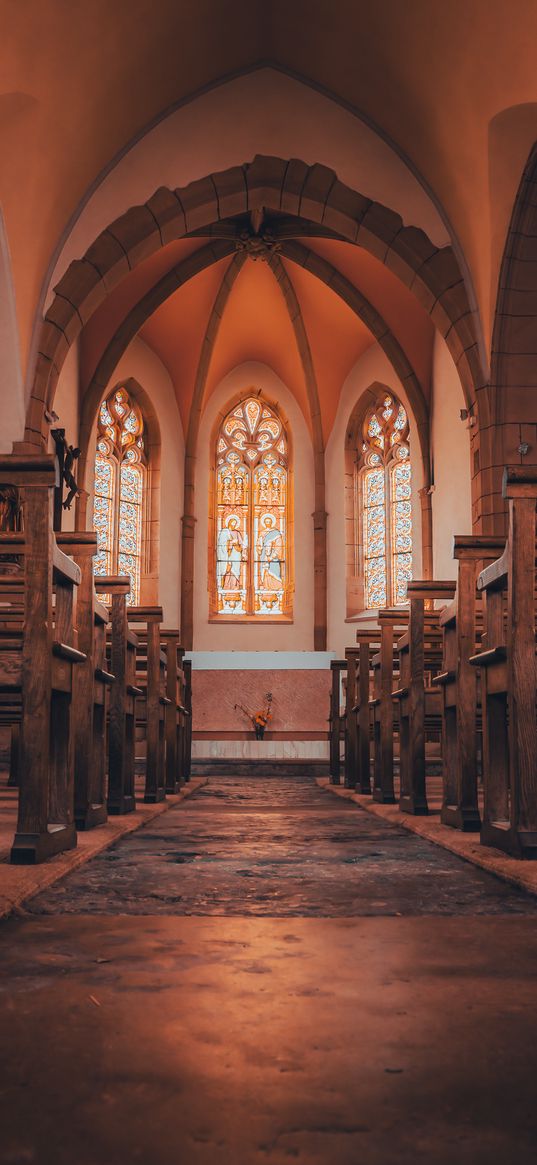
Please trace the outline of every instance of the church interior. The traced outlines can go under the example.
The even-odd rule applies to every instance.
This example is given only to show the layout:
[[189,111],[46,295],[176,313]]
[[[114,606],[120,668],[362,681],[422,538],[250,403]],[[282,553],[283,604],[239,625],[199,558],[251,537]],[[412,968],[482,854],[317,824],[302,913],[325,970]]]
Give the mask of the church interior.
[[195,0],[1,0],[0,186],[0,1165],[287,1165],[528,1164],[536,1160],[537,644],[537,7],[534,0],[353,0]]

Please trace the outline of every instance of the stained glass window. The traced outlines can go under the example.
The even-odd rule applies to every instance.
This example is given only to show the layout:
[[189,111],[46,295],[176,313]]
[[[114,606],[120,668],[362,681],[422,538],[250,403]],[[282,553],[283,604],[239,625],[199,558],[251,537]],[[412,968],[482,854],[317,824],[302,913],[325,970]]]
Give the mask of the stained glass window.
[[393,395],[387,394],[382,395],[366,416],[363,426],[361,455],[358,463],[361,506],[361,536],[364,570],[365,608],[375,608],[404,604],[407,600],[407,585],[412,577],[412,524],[410,451],[408,441],[409,426],[406,411]]
[[289,604],[288,505],[288,444],[284,427],[275,410],[258,397],[249,397],[231,410],[222,423],[216,441],[216,545],[215,613],[222,616],[276,616],[288,613]]
[[100,407],[98,421],[98,431],[95,470],[93,521],[98,537],[98,552],[94,559],[94,574],[117,573],[130,576],[132,586],[126,601],[133,605],[139,603],[140,595],[142,540],[142,523],[146,462],[143,416],[124,386],[115,389]]

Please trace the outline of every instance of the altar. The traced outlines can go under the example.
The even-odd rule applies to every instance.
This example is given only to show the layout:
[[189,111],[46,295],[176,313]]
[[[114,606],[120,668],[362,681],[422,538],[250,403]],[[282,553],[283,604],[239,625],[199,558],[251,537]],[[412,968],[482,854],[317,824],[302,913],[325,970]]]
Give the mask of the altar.
[[[195,652],[187,655],[192,661],[193,717],[193,763],[195,771],[208,767],[214,771],[236,767],[238,771],[249,765],[265,767],[275,763],[280,770],[283,762],[293,772],[312,765],[319,775],[328,771],[328,720],[331,677],[330,666],[334,652]],[[263,740],[257,740],[249,717],[265,707],[270,692],[271,717]]]

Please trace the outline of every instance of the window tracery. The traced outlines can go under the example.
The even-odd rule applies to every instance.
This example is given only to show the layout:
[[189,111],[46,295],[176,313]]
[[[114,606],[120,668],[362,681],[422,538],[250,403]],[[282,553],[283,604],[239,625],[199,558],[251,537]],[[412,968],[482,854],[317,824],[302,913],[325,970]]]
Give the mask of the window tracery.
[[143,511],[147,460],[145,447],[144,424],[141,410],[123,386],[114,390],[99,409],[94,486],[93,521],[98,537],[98,552],[94,559],[94,573],[99,574],[115,574],[128,575],[131,580],[131,589],[126,601],[132,605],[138,605],[140,598]]
[[363,423],[361,456],[358,465],[358,476],[361,516],[362,551],[363,555],[365,608],[373,608],[406,603],[407,585],[412,577],[412,534],[411,471],[408,416],[403,406],[392,394],[385,393],[367,413]]
[[288,498],[288,443],[284,427],[275,410],[258,397],[249,397],[231,410],[220,427],[216,440],[216,568],[214,613],[223,616],[277,616],[287,614],[289,605]]

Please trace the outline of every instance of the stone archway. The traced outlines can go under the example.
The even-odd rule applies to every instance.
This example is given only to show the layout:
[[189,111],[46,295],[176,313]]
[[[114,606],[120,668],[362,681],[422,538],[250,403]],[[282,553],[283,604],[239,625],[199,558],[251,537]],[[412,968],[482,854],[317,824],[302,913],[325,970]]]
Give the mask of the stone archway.
[[[238,237],[233,224],[221,223],[221,229],[227,237],[217,237],[166,273],[131,309],[110,340],[94,372],[83,399],[81,420],[82,432],[87,441],[98,406],[119,361],[131,341],[152,313],[182,285],[208,267],[226,257],[230,259],[209,317],[199,355],[185,449],[184,508],[182,531],[181,625],[185,644],[190,647],[193,631],[195,506],[194,486],[199,424],[204,405],[206,381],[214,347],[230,293],[247,257],[247,249],[234,250]],[[327,548],[324,447],[318,388],[306,330],[292,281],[277,253],[267,253],[268,264],[280,289],[294,333],[306,386],[315,468],[315,502],[313,515],[315,552],[314,644],[319,651],[325,648],[327,621]],[[286,231],[296,231],[301,220],[282,220],[283,241],[278,244],[280,255],[307,270],[332,290],[367,326],[389,359],[411,402],[424,466],[429,466],[429,415],[421,385],[399,342],[378,311],[333,265],[296,240],[286,238]],[[86,471],[85,460],[81,466],[81,481]],[[303,229],[314,230],[308,223]]]
[[58,376],[71,343],[114,286],[137,264],[169,242],[193,232],[203,232],[229,217],[265,208],[297,216],[318,224],[341,239],[360,245],[381,260],[412,290],[445,338],[457,368],[470,408],[479,403],[478,393],[487,382],[479,354],[477,326],[458,261],[451,246],[436,248],[422,230],[404,226],[400,216],[378,202],[373,202],[341,183],[334,172],[319,164],[309,166],[300,160],[258,156],[252,162],[203,178],[176,192],[162,187],[143,205],[131,208],[99,235],[82,259],[73,261],[56,287],[54,299],[43,321],[25,433],[25,446],[42,448],[47,435],[43,411],[53,403]]
[[491,380],[488,396],[489,423],[481,433],[481,472],[485,479],[483,503],[480,516],[484,532],[505,532],[505,505],[502,495],[502,475],[505,464],[537,465],[537,241],[537,143],[535,143],[528,158],[515,201],[501,265],[492,343]]

